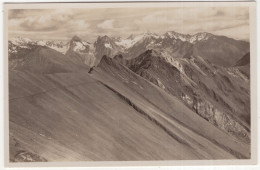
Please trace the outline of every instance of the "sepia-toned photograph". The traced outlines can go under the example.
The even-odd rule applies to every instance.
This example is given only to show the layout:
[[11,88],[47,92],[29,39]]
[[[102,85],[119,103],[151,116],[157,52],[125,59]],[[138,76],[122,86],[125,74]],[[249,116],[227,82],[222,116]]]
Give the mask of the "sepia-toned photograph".
[[191,3],[186,2],[159,3],[134,3],[114,3],[6,4],[5,9],[6,59],[7,89],[6,136],[8,143],[5,144],[9,164],[32,162],[79,162],[114,161],[118,162],[139,161],[230,160],[240,161],[252,159],[253,145],[252,122],[258,117],[252,107],[252,69],[252,61],[256,61],[255,50],[252,46],[252,37],[255,32],[251,32],[255,19],[254,2],[232,3],[205,3],[201,2]]

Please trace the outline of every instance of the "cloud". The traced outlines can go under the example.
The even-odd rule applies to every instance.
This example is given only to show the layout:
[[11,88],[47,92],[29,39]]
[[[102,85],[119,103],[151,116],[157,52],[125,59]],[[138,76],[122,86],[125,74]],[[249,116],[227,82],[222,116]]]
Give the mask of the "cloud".
[[[75,13],[74,14],[72,10],[68,10],[61,9],[57,10],[41,10],[37,12],[34,10],[23,10],[22,14],[23,13],[24,17],[20,17],[18,18],[13,16],[13,13],[17,13],[16,10],[11,10],[12,16],[8,23],[9,27],[9,30],[16,30],[32,32],[44,32],[44,33],[52,31],[60,31],[66,29],[73,31],[82,30],[88,28],[89,24],[83,19],[74,19]],[[35,15],[29,15],[33,13]]]
[[[35,38],[37,33],[37,38],[45,38],[47,37],[60,39],[69,38],[74,35],[78,35],[93,40],[99,35],[125,36],[126,37],[131,34],[137,34],[149,31],[161,34],[167,31],[174,31],[187,34],[187,33],[192,34],[199,32],[209,32],[227,36],[239,38],[241,33],[241,39],[244,39],[249,33],[249,11],[248,7],[179,7],[169,8],[145,8],[145,10],[141,8],[115,8],[85,9],[37,9],[9,10],[8,15],[8,23],[9,35],[13,36],[21,34],[31,38]],[[237,36],[232,31],[236,32],[237,29]]]
[[48,15],[39,16],[35,16],[27,18],[21,25],[21,26],[27,30],[42,31],[47,31],[53,29],[51,30],[57,29],[68,22],[71,18],[72,20],[72,16],[65,14],[60,15],[50,14],[46,14]]
[[96,26],[102,29],[113,29],[114,28],[113,23],[114,25],[114,19],[108,19],[110,20],[106,20]]
[[25,10],[21,9],[18,9],[14,10],[9,10],[8,17],[9,21],[11,19],[23,18],[24,16],[24,14]]

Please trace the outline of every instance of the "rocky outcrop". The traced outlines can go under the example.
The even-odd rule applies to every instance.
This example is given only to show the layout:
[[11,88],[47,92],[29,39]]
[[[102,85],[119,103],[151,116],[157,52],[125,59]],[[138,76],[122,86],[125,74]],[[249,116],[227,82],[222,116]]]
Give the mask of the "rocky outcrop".
[[248,143],[250,142],[250,134],[246,128],[244,127],[230,115],[218,109],[208,101],[206,101],[200,98],[193,97],[193,98],[183,93],[182,98],[183,102],[185,103],[193,110],[199,115],[222,130]]
[[116,44],[114,40],[111,38],[107,36],[99,36],[96,41],[95,40],[94,46],[96,50],[95,51],[95,58],[96,56],[97,60],[101,60],[101,58],[105,55],[112,58],[113,57],[118,54],[122,51],[122,48]]
[[80,39],[79,37],[75,36],[70,40],[69,47],[69,48],[65,55],[75,63],[78,64],[84,64],[88,66],[94,66],[96,63],[96,58],[94,53],[95,49],[94,50],[93,44],[90,43]]

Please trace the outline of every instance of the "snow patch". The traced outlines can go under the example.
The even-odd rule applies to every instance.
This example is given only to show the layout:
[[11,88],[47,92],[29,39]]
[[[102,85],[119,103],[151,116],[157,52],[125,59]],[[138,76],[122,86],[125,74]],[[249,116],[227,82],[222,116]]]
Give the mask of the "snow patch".
[[163,38],[163,39],[167,37],[177,39],[181,39],[179,40],[186,41],[192,43],[194,43],[200,41],[207,40],[210,36],[211,38],[211,34],[205,32],[203,33],[199,33],[192,35],[186,34],[182,34],[172,31],[170,32],[165,33],[165,35],[160,37]]
[[46,42],[42,41],[40,41],[36,43],[38,44],[36,45],[45,46],[46,46]]
[[61,54],[66,54],[67,50],[68,50],[68,46],[65,45],[61,48],[60,48],[56,46],[53,46],[49,47],[57,51],[63,53]]
[[85,45],[84,47],[83,43],[79,42],[74,42],[73,41],[74,45],[73,51],[80,51],[85,49]]
[[88,43],[84,41],[82,41],[82,44],[86,46],[88,45]]
[[110,43],[109,44],[107,43],[103,45],[107,48],[113,49],[112,48],[112,47]]
[[182,96],[182,100],[188,104],[188,105],[192,105],[193,104],[193,100],[191,99],[192,98],[187,95],[188,94],[183,94]]
[[28,38],[16,37],[17,38],[12,38],[11,41],[13,44],[18,46],[27,47],[25,46],[29,43],[32,43],[33,41],[32,40]]
[[135,36],[133,35],[132,35],[126,39],[119,39],[116,41],[115,42],[117,45],[122,47],[126,49],[130,48],[131,47],[138,42],[147,37],[152,37],[156,39],[160,38],[160,36],[156,34],[152,33],[143,33],[145,34],[140,34]]

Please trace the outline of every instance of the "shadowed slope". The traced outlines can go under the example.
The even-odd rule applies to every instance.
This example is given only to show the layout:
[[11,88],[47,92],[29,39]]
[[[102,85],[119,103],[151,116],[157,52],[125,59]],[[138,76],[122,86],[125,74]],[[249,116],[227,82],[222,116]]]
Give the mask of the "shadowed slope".
[[[178,98],[187,106],[199,115],[219,128],[247,142],[250,142],[250,132],[249,128],[250,124],[250,101],[248,87],[248,80],[244,80],[238,77],[234,71],[216,67],[215,68],[201,58],[192,56],[188,58],[173,58],[169,61],[161,56],[161,54],[153,50],[149,50],[135,58],[130,60],[125,60],[120,56],[116,56],[115,59],[126,66],[134,72],[161,88],[172,95]],[[246,90],[241,91],[241,87]],[[228,74],[235,74],[232,76]]]
[[209,61],[214,64],[227,67],[228,66],[233,66],[234,63],[243,56],[250,50],[249,47],[249,43],[244,41],[234,40],[234,39],[223,36],[213,36],[208,39],[209,40],[199,42],[194,45],[194,54],[202,56],[204,59]]
[[250,53],[247,53],[247,54],[242,57],[242,58],[237,61],[234,67],[238,68],[240,72],[246,76],[248,78],[250,78]]
[[236,62],[235,66],[241,66],[250,65],[250,53],[245,54],[241,59],[240,59]]

